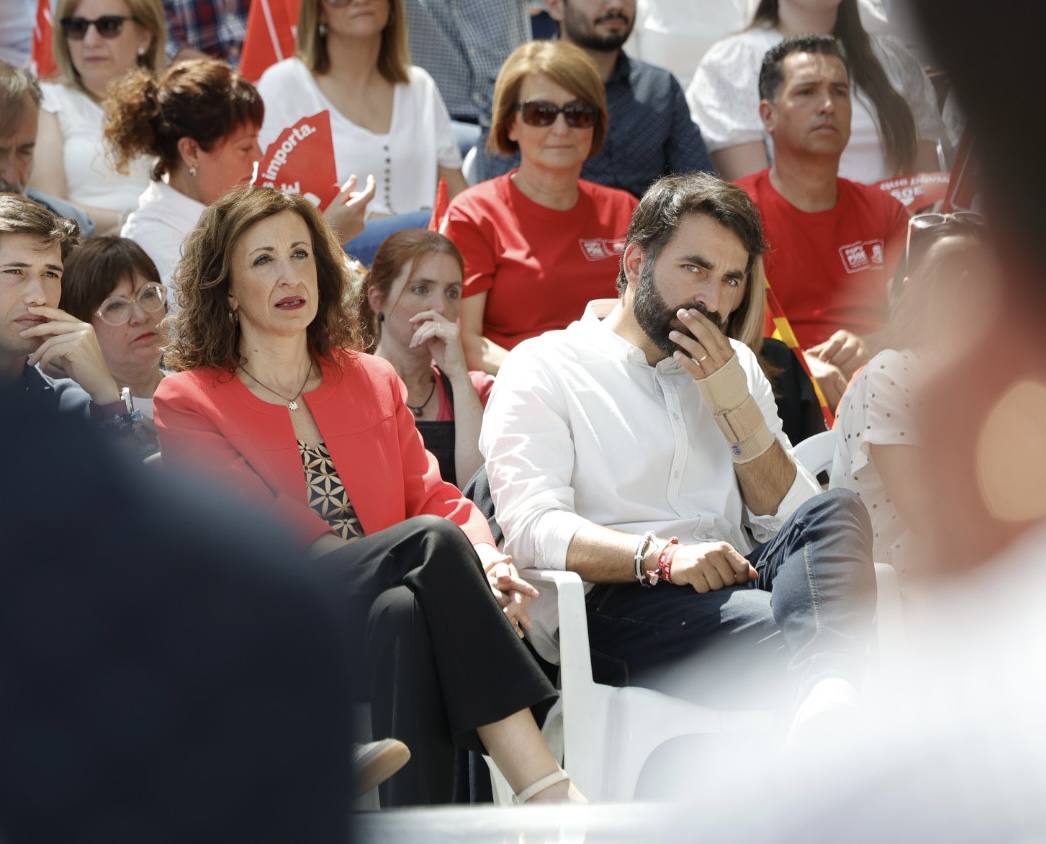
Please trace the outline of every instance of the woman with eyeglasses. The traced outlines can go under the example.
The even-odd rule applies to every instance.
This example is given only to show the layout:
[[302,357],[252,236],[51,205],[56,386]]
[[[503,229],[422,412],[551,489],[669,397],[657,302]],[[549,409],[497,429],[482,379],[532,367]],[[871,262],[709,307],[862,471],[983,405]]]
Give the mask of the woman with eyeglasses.
[[376,193],[368,211],[368,219],[395,218],[400,222],[377,224],[347,250],[367,264],[383,238],[395,228],[425,226],[435,199],[438,178],[445,179],[451,197],[467,186],[460,169],[462,161],[446,106],[432,78],[421,68],[410,64],[404,0],[301,0],[296,36],[297,55],[269,67],[257,84],[267,109],[260,139],[266,146],[302,117],[329,110],[339,184],[353,177],[375,176]]
[[50,195],[65,199],[84,211],[93,220],[97,234],[117,234],[149,181],[149,158],[137,158],[129,162],[127,173],[118,173],[108,161],[103,144],[103,103],[113,82],[136,68],[156,76],[164,66],[166,37],[164,13],[160,0],[58,0],[53,31],[53,50],[60,78],[41,86],[44,93],[35,150],[37,164],[32,173],[30,186]]
[[505,175],[474,186],[452,200],[439,229],[456,244],[466,263],[460,326],[469,369],[496,374],[509,350],[522,341],[550,330],[561,329],[580,317],[589,300],[615,297],[620,254],[637,199],[628,193],[580,179],[583,163],[600,149],[608,128],[604,85],[593,63],[579,48],[561,41],[536,41],[518,47],[503,64],[495,83],[492,125],[488,142],[493,152],[509,155],[520,152],[520,167]]
[[154,264],[138,244],[130,240],[114,236],[99,236],[87,240],[66,259],[59,308],[93,326],[105,363],[133,409],[141,412],[143,425],[154,444],[152,451],[158,450],[153,422],[153,395],[164,375],[161,365],[162,352],[168,341],[164,320],[167,314],[166,293]]
[[911,482],[920,472],[922,434],[917,423],[921,381],[930,365],[954,348],[957,337],[967,337],[983,323],[982,301],[974,294],[977,288],[985,289],[994,269],[987,247],[982,218],[978,214],[963,212],[955,214],[921,214],[910,219],[906,256],[895,274],[890,323],[869,341],[880,350],[854,378],[839,405],[836,418],[836,451],[830,476],[830,486],[851,489],[860,495],[872,519],[875,561],[895,565],[904,583],[919,574],[921,528],[928,523],[919,485]]

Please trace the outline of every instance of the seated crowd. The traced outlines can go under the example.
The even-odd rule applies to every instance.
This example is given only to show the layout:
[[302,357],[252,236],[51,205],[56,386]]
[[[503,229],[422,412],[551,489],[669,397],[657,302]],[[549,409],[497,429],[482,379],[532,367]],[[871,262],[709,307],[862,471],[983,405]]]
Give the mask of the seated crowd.
[[[637,4],[549,1],[559,40],[498,40],[498,73],[447,110],[438,74],[410,63],[411,16],[437,14],[405,0],[302,0],[294,56],[269,67],[255,85],[231,65],[240,49],[171,47],[161,0],[59,0],[53,41],[61,76],[41,85],[28,71],[0,62],[0,378],[50,410],[86,416],[135,456],[212,476],[283,525],[336,592],[348,637],[366,656],[358,700],[369,703],[372,736],[397,740],[357,748],[362,762],[396,756],[380,792],[384,806],[450,803],[461,750],[490,755],[520,800],[582,800],[540,731],[557,691],[525,644],[535,590],[518,572],[529,567],[573,570],[585,581],[590,644],[627,683],[663,688],[664,671],[711,647],[734,656],[733,671],[789,690],[788,737],[797,740],[858,700],[869,662],[875,595],[874,559],[916,579],[921,507],[904,486],[920,446],[913,411],[932,343],[924,331],[956,276],[989,271],[978,215],[917,215],[873,182],[938,167],[939,111],[926,74],[898,38],[864,32],[855,0],[814,9],[798,0],[762,0],[749,26],[708,49],[686,91],[668,71],[625,54]],[[301,196],[251,184],[264,148],[302,116],[330,112],[339,190],[322,212]],[[792,448],[836,413],[837,452],[828,490],[796,460]],[[472,121],[479,141],[465,180],[455,127]],[[770,336],[786,324],[793,349]],[[490,495],[466,498],[470,480]]]

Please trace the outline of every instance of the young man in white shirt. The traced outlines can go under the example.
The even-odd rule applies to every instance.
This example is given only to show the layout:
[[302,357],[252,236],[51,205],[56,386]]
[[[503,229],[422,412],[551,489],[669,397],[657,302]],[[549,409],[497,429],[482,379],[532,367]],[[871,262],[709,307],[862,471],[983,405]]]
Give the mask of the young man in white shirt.
[[620,300],[592,303],[580,321],[517,346],[500,373],[486,411],[480,441],[498,519],[517,565],[574,570],[587,582],[591,648],[625,668],[629,682],[663,688],[665,672],[684,658],[712,647],[736,666],[789,666],[787,685],[805,700],[799,714],[854,701],[872,618],[875,592],[869,517],[857,497],[845,491],[821,493],[815,480],[792,459],[769,385],[751,349],[722,332],[738,333],[734,320],[763,319],[762,231],[756,210],[742,190],[706,173],[662,178],[646,193],[630,224],[619,280]]

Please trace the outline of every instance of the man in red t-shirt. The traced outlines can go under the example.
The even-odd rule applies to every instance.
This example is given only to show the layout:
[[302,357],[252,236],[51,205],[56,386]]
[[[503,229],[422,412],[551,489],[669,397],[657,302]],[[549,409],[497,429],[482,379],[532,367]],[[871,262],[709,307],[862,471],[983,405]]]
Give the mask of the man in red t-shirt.
[[773,166],[738,181],[761,210],[768,247],[764,261],[768,280],[803,349],[814,376],[833,407],[839,402],[850,376],[867,360],[865,337],[883,327],[887,316],[887,290],[906,231],[908,216],[903,206],[887,192],[838,177],[839,160],[850,138],[851,90],[848,68],[836,39],[828,36],[802,36],[788,39],[766,52],[760,74],[760,117],[773,142]]

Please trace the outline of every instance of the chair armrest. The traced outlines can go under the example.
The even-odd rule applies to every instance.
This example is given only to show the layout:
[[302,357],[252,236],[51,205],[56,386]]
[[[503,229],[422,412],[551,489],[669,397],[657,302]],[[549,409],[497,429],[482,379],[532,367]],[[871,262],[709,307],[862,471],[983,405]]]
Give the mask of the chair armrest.
[[[520,575],[543,594],[531,604],[530,614],[537,628],[528,634],[536,650],[547,660],[546,654],[558,647],[558,659],[549,659],[560,664],[562,677],[575,678],[585,683],[592,683],[591,661],[587,624],[584,583],[576,573],[560,570],[527,568],[520,570]],[[558,628],[558,634],[554,639],[548,632]],[[553,587],[556,591],[555,604],[550,593]]]

